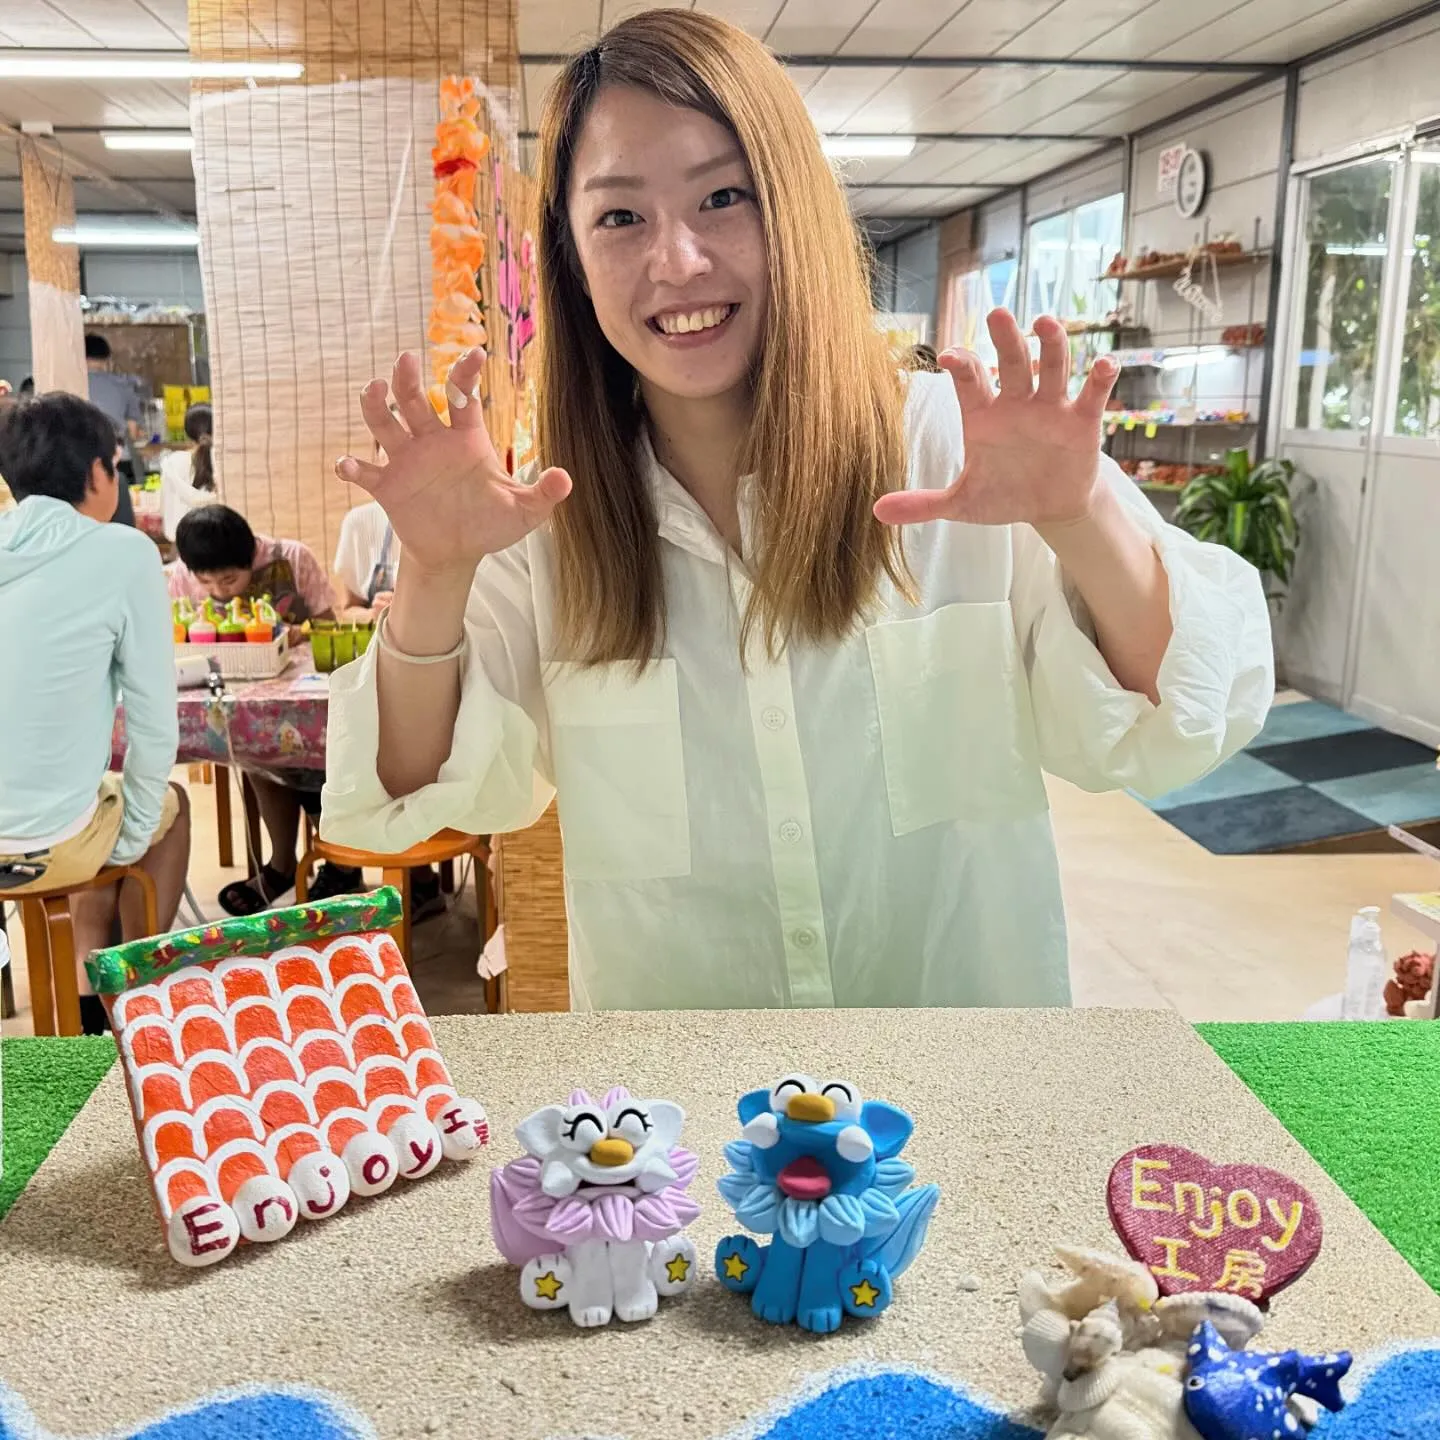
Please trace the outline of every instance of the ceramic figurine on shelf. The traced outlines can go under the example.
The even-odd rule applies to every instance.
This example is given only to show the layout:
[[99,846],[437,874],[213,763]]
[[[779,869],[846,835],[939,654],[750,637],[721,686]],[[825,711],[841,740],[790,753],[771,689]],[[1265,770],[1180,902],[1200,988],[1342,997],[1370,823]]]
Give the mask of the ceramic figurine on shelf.
[[880,1315],[891,1303],[894,1282],[919,1252],[940,1192],[934,1184],[912,1189],[914,1168],[898,1158],[914,1125],[906,1112],[882,1101],[863,1102],[856,1086],[844,1081],[816,1082],[803,1074],[791,1074],[769,1089],[745,1094],[738,1107],[744,1138],[725,1147],[732,1172],[719,1179],[719,1188],[742,1227],[774,1238],[764,1247],[745,1234],[726,1237],[715,1250],[720,1283],[734,1292],[752,1295],[752,1311],[763,1320],[826,1334],[839,1328],[844,1313],[861,1319]]
[[683,1229],[699,1215],[699,1204],[686,1192],[698,1168],[698,1157],[678,1146],[685,1112],[669,1100],[640,1100],[618,1086],[597,1101],[581,1088],[572,1093],[567,1106],[550,1105],[532,1114],[517,1127],[516,1136],[527,1155],[491,1173],[491,1222],[496,1245],[509,1262],[521,1266],[520,1289],[523,1302],[538,1310],[568,1308],[573,1322],[583,1327],[649,1319],[657,1312],[659,1297],[682,1294],[696,1279],[695,1249]]
[[1278,1357],[1243,1349],[1263,1327],[1264,1315],[1248,1298],[1224,1291],[1192,1291],[1162,1296],[1147,1265],[1102,1251],[1061,1247],[1056,1253],[1071,1277],[1057,1285],[1037,1271],[1024,1276],[1018,1289],[1024,1354],[1044,1380],[1040,1408],[1055,1417],[1046,1435],[1105,1440],[1267,1440],[1278,1432],[1284,1440],[1298,1440],[1314,1420],[1313,1402],[1339,1409],[1338,1381],[1351,1362],[1345,1354],[1306,1359],[1293,1352]]

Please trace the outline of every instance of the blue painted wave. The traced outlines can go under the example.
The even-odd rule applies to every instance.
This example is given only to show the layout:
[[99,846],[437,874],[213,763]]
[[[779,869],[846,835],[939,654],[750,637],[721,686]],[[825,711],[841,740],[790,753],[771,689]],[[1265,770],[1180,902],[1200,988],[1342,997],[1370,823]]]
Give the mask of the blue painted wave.
[[[133,1430],[107,1432],[101,1440],[373,1440],[372,1428],[336,1401],[317,1391],[297,1390],[242,1390],[220,1393],[185,1411],[175,1411]],[[41,1427],[29,1409],[15,1394],[0,1386],[0,1440],[58,1440]]]
[[844,1380],[801,1402],[766,1427],[745,1432],[756,1440],[1041,1440],[1041,1432],[1012,1422],[1003,1415],[934,1378],[910,1372],[882,1371]]
[[[912,1371],[881,1370],[870,1373],[839,1375],[817,1393],[800,1398],[782,1414],[744,1429],[745,1440],[1041,1440],[1040,1432],[1007,1419],[1003,1414],[939,1379]],[[137,1429],[109,1432],[95,1440],[374,1440],[370,1425],[339,1402],[319,1391],[298,1390],[241,1390],[217,1394],[189,1410],[170,1413]],[[1440,1437],[1440,1349],[1398,1351],[1358,1377],[1357,1396],[1340,1414],[1322,1413],[1311,1440],[1434,1440]],[[41,1428],[19,1397],[0,1385],[0,1440],[59,1440]]]
[[1311,1433],[1313,1440],[1436,1440],[1440,1435],[1440,1349],[1421,1349],[1397,1352],[1359,1378],[1357,1397],[1337,1414],[1324,1413]]

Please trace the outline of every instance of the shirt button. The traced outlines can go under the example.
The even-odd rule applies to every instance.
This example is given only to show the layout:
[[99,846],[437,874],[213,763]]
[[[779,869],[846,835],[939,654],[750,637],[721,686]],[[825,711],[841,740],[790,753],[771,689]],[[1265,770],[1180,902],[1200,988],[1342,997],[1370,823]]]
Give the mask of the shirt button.
[[797,946],[808,949],[814,945],[817,937],[812,929],[806,928],[800,928],[795,931],[792,938]]
[[779,828],[779,834],[781,839],[788,843],[798,842],[802,838],[803,829],[799,822],[792,819],[782,823]]
[[778,707],[768,707],[762,713],[762,722],[770,731],[778,731],[784,728],[787,721],[786,712]]

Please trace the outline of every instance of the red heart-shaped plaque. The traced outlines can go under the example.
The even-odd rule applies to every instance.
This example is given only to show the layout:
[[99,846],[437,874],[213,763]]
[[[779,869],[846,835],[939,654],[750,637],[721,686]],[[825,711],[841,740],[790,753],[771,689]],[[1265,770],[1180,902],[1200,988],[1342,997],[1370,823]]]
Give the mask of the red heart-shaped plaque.
[[1114,1226],[1130,1255],[1151,1268],[1162,1294],[1218,1290],[1239,1294],[1260,1305],[1301,1276],[1319,1254],[1323,1233],[1320,1212],[1313,1198],[1300,1184],[1273,1169],[1251,1164],[1219,1165],[1197,1153],[1176,1145],[1147,1145],[1128,1152],[1114,1165],[1107,1186],[1107,1205]]

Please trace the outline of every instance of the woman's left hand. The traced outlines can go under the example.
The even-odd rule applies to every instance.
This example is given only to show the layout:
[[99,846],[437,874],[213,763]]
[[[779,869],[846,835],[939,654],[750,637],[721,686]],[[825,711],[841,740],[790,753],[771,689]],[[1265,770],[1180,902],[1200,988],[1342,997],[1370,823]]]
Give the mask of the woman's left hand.
[[1026,339],[1010,312],[998,309],[988,316],[988,328],[998,353],[1000,388],[997,396],[979,360],[969,352],[947,351],[939,360],[954,382],[963,417],[964,466],[958,478],[946,490],[903,490],[884,495],[873,508],[878,520],[895,526],[941,520],[994,525],[1026,523],[1041,529],[1067,526],[1089,518],[1103,487],[1099,471],[1100,435],[1104,408],[1119,370],[1109,357],[1099,357],[1074,402],[1067,397],[1071,370],[1069,337],[1054,317],[1040,317],[1033,326],[1041,347],[1037,384]]

